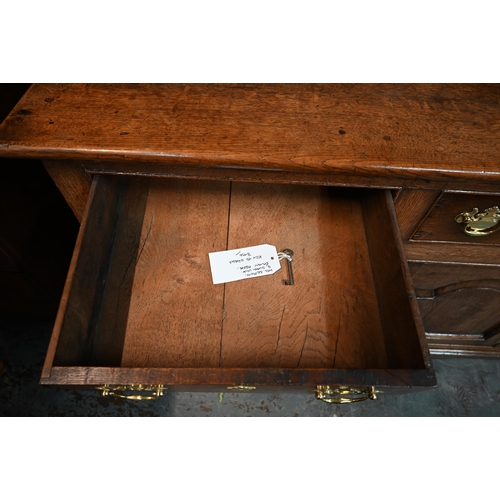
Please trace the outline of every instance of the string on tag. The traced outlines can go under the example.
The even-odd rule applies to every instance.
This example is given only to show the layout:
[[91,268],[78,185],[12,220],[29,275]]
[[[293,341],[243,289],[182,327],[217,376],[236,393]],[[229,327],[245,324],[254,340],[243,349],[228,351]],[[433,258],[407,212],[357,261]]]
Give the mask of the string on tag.
[[287,254],[283,252],[278,252],[277,255],[278,255],[278,259],[281,260],[286,259],[291,262],[292,260],[292,255]]

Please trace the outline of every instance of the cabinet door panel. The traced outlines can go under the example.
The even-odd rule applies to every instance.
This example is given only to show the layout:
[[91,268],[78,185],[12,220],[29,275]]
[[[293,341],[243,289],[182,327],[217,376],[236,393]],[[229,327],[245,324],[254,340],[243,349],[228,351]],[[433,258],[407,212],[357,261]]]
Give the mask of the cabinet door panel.
[[416,293],[420,296],[418,300],[427,337],[432,355],[436,356],[449,355],[455,355],[471,357],[500,357],[500,280],[482,280],[466,281],[441,287],[434,290],[420,290]]
[[436,333],[443,332],[460,335],[473,334],[482,334],[500,322],[500,280],[474,280],[446,286],[434,290],[433,298],[420,299],[419,303],[426,332]]

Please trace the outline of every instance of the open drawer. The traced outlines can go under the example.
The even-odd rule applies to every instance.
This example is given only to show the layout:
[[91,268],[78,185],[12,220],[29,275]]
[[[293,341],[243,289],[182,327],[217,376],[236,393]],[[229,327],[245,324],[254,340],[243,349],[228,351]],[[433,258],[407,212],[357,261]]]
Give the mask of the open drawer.
[[[313,186],[96,175],[94,179],[40,383],[79,386],[125,386],[161,386],[165,389],[215,391],[236,390],[316,392],[319,399],[337,393],[360,400],[379,392],[402,392],[435,386],[435,378],[399,235],[390,192],[372,189],[360,190]],[[212,284],[208,252],[266,244],[293,249],[294,286],[283,285],[289,274],[285,262],[275,274],[218,285]]]

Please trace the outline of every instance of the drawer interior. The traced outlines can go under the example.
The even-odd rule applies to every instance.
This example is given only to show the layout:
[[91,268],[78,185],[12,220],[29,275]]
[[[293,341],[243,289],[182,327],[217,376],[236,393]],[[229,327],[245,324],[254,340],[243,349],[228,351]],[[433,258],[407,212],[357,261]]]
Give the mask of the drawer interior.
[[[47,360],[48,367],[191,368],[309,369],[350,370],[421,369],[427,367],[415,314],[416,310],[401,252],[390,193],[379,190],[359,190],[314,186],[109,176],[95,178]],[[266,243],[293,250],[294,286],[284,286],[288,273],[286,262],[272,275],[213,286],[207,253]]]

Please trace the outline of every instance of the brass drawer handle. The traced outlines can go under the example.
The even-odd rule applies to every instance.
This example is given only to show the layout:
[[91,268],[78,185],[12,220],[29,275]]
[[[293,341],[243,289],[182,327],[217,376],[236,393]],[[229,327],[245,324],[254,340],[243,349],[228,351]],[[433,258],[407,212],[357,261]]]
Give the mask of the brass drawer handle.
[[346,386],[332,387],[325,385],[319,385],[314,392],[316,393],[316,398],[327,403],[345,404],[364,401],[368,399],[377,399],[375,387],[371,387],[363,389],[354,388]]
[[250,386],[241,385],[237,386],[231,386],[227,387],[228,390],[232,390],[249,391],[254,390],[257,388],[254,386]]
[[500,229],[500,210],[498,206],[492,206],[480,214],[478,208],[474,208],[469,212],[463,212],[456,216],[455,221],[463,225],[465,234],[472,236],[484,236],[495,232]]
[[[96,387],[97,390],[101,390],[104,397],[114,397],[131,400],[155,400],[162,396],[163,396],[165,388],[161,385],[154,386],[146,385],[104,385]],[[140,392],[150,392],[153,393],[148,395],[140,394],[122,394],[119,392],[127,392],[125,391]]]

